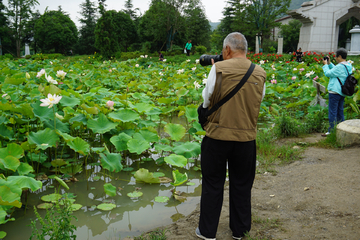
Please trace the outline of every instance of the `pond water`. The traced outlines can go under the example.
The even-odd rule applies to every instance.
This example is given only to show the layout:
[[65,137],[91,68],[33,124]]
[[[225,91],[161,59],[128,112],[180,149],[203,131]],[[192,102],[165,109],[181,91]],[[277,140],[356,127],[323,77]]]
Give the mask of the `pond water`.
[[[111,178],[98,166],[88,167],[87,174],[87,178],[84,170],[81,174],[75,175],[79,182],[68,182],[70,188],[67,192],[76,195],[76,202],[84,206],[73,214],[79,219],[71,222],[77,226],[76,234],[78,239],[84,240],[113,239],[122,239],[128,236],[136,236],[146,231],[162,226],[167,225],[191,213],[199,202],[201,193],[200,176],[200,171],[193,170],[194,163],[189,163],[186,170],[188,177],[188,181],[196,185],[189,186],[185,184],[181,186],[176,187],[176,190],[186,193],[187,197],[186,201],[180,202],[171,197],[173,186],[168,183],[154,184],[136,183],[132,173],[123,171],[117,174],[111,174]],[[55,189],[48,186],[58,186],[55,180],[48,180],[43,183],[43,188],[37,192],[29,194],[28,203],[28,208],[25,215],[24,209],[16,209],[13,216],[16,220],[0,226],[0,230],[6,231],[7,235],[6,240],[13,240],[28,239],[31,235],[32,230],[29,225],[31,220],[36,218],[32,207],[42,203],[41,196],[54,193]],[[134,161],[131,166],[136,169],[141,168],[145,168],[152,172],[162,172],[167,177],[172,179],[172,168],[165,164],[158,166],[151,162],[144,162]],[[117,188],[117,196],[111,198],[105,194],[103,186],[105,182],[109,182]],[[110,202],[116,204],[116,208],[110,211],[97,210],[94,206],[103,202]],[[135,190],[139,189],[144,195],[136,199],[129,198],[126,194]],[[167,196],[171,199],[166,203],[158,203],[154,201],[156,196]],[[45,216],[46,210],[38,210],[41,216]],[[100,176],[99,180],[95,181],[94,176]],[[179,171],[184,173],[186,169],[179,169]],[[61,193],[65,192],[62,188]]]

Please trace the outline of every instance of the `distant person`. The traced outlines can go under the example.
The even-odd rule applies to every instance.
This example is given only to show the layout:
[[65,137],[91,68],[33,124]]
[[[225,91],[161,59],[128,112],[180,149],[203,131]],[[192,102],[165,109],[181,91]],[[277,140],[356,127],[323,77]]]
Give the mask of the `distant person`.
[[190,56],[191,49],[192,47],[191,40],[188,40],[188,41],[185,46],[186,51],[186,55],[189,56]]
[[296,61],[298,62],[302,62],[302,57],[303,55],[301,47],[296,51]]
[[349,74],[352,74],[352,64],[346,61],[347,55],[347,49],[341,48],[336,51],[336,55],[335,59],[338,64],[336,66],[329,61],[329,56],[324,57],[323,62],[323,69],[325,76],[330,78],[327,88],[329,95],[328,113],[329,125],[328,132],[321,135],[325,137],[330,134],[333,129],[337,123],[344,121],[344,110],[343,108],[345,95],[342,93],[341,86],[339,80],[343,85],[346,79]]
[[162,53],[160,52],[162,51],[158,51],[159,55],[159,61],[163,61],[164,59],[164,57]]

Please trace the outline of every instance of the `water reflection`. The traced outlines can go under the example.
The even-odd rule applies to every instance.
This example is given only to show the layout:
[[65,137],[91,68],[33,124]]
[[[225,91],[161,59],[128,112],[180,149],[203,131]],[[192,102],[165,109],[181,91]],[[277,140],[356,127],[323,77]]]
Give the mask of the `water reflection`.
[[[78,220],[73,222],[77,227],[76,234],[78,239],[122,239],[128,236],[134,236],[139,235],[143,232],[160,226],[167,225],[191,213],[199,202],[199,198],[201,190],[200,181],[200,172],[192,170],[193,164],[190,163],[187,170],[183,169],[178,170],[182,172],[187,172],[189,181],[196,184],[192,186],[185,185],[176,187],[177,191],[184,192],[187,197],[186,201],[181,203],[173,198],[170,190],[174,188],[170,183],[162,184],[154,184],[136,183],[132,173],[123,171],[117,174],[110,173],[97,166],[93,166],[89,169],[76,176],[79,181],[68,183],[70,190],[66,191],[76,195],[76,203],[83,204],[82,208],[74,213]],[[35,219],[33,210],[33,206],[42,203],[41,196],[53,193],[55,188],[49,188],[49,186],[58,184],[51,179],[43,183],[44,187],[35,193],[29,194],[28,209],[25,215],[24,210],[16,210],[13,216],[17,220],[0,226],[8,233],[6,239],[29,239],[31,234],[30,219]],[[135,169],[141,168],[145,168],[152,172],[160,172],[164,173],[166,177],[172,178],[172,168],[165,164],[160,166],[156,165],[152,162],[143,162],[135,161],[129,166]],[[103,186],[105,182],[109,182],[117,188],[117,196],[111,198],[105,194]],[[116,208],[110,211],[104,211],[98,210],[95,206],[103,202],[110,202],[116,204]],[[138,199],[131,199],[126,194],[137,189],[144,194]],[[154,201],[156,196],[166,196],[171,198],[167,203],[158,203]],[[45,210],[38,210],[43,217],[45,214]],[[95,176],[100,176],[100,180],[94,180]],[[62,189],[60,193],[66,193]]]

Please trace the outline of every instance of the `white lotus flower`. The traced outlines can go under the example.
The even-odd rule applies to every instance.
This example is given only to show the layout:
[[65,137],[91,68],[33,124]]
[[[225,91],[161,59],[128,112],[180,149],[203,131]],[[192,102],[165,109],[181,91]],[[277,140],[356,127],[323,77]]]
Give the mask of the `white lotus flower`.
[[160,74],[158,75],[163,76],[163,73],[161,72],[158,73]]
[[195,61],[197,65],[199,63],[199,59],[197,59]]
[[192,60],[188,59],[185,61],[189,62]]
[[57,72],[56,76],[62,79],[64,79],[67,73],[62,70],[61,70],[57,71]]
[[195,71],[196,69],[196,67],[193,67],[192,70]]
[[139,64],[136,64],[135,67],[139,67]]
[[294,68],[293,71],[297,71],[297,68]]
[[163,62],[166,62],[166,59],[163,59]]
[[144,55],[140,55],[140,58],[144,58]]
[[306,73],[305,76],[309,78],[311,75],[311,73]]
[[149,56],[147,55],[143,56],[146,58]]
[[46,74],[45,69],[42,69],[38,72],[36,77],[40,78],[42,75]]
[[184,73],[184,69],[181,69],[176,71],[178,72],[176,73],[180,74]]
[[201,87],[201,85],[197,82],[195,80],[194,85],[196,90],[197,89]]
[[264,64],[266,62],[264,60],[260,60],[260,64]]
[[46,80],[50,83],[57,84],[59,83],[50,76],[47,76],[46,72],[45,74],[45,76]]
[[355,61],[349,60],[348,59],[348,63],[353,64],[354,62]]
[[209,79],[203,79],[202,81],[205,86],[207,84],[207,80]]
[[63,96],[58,96],[55,94],[53,95],[49,93],[47,98],[43,99],[40,99],[41,102],[43,102],[39,105],[44,107],[48,106],[48,108],[51,108],[54,104],[58,104],[62,97]]
[[275,77],[275,74],[272,74],[272,79],[276,78]]
[[56,118],[60,119],[58,120],[63,120],[65,118],[57,113],[55,113]]

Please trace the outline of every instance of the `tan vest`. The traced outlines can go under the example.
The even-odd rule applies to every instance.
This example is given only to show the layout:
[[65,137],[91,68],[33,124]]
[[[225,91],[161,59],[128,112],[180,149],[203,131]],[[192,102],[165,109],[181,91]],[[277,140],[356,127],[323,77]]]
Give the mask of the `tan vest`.
[[[264,85],[266,77],[266,72],[259,66],[257,64],[252,74],[247,81],[242,87],[234,96],[211,115],[208,117],[209,123],[205,126],[206,136],[214,139],[228,141],[235,141],[244,142],[254,140],[256,139],[256,129]],[[233,90],[246,73],[249,68],[251,63],[248,59],[242,58],[233,58],[216,63],[216,82],[213,94],[210,98],[210,103],[209,110],[213,106]]]

